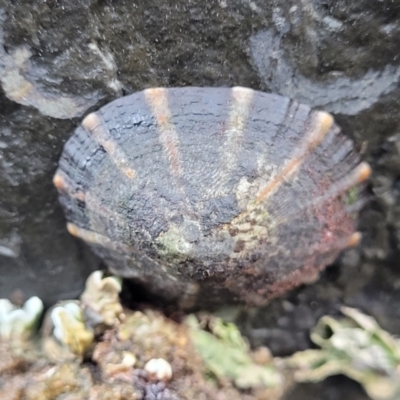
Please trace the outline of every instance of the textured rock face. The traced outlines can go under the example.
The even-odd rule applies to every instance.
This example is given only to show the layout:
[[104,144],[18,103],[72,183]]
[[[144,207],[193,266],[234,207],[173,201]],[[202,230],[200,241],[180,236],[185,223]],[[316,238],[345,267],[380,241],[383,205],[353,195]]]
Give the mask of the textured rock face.
[[[124,94],[155,86],[244,86],[278,93],[332,112],[346,134],[351,136],[374,171],[371,187],[372,198],[362,215],[360,227],[364,234],[363,246],[344,254],[337,269],[331,269],[319,283],[270,306],[261,326],[250,326],[254,340],[276,343],[276,352],[287,352],[306,345],[306,330],[320,315],[336,309],[339,302],[360,306],[375,315],[385,328],[399,333],[395,311],[400,300],[394,293],[400,278],[397,261],[400,254],[400,138],[398,123],[400,108],[399,94],[400,4],[387,0],[376,2],[361,0],[354,2],[326,0],[226,1],[157,2],[69,1],[0,1],[0,281],[0,297],[9,296],[18,288],[27,296],[36,293],[49,302],[78,293],[86,276],[98,263],[83,245],[68,235],[51,181],[63,144],[83,115]],[[286,334],[285,344],[278,344]]]

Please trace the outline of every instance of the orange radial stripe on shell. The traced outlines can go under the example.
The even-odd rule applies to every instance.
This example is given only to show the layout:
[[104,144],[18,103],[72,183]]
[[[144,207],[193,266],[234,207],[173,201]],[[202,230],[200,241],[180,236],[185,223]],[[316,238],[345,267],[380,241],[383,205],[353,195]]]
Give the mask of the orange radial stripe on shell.
[[337,251],[337,252],[345,250],[345,249],[358,246],[361,241],[362,237],[361,233],[357,231],[347,236],[337,238],[334,242],[324,245],[317,244],[316,246],[309,249],[309,254],[316,254],[320,252],[324,252]]
[[203,195],[219,196],[226,195],[229,190],[227,182],[230,176],[230,172],[234,169],[237,163],[238,153],[240,149],[240,144],[242,140],[245,126],[249,115],[251,102],[255,91],[251,89],[240,87],[233,87],[230,92],[230,102],[228,114],[228,119],[224,133],[224,141],[219,153],[220,163],[220,167],[211,172],[211,181],[204,190]]
[[182,169],[180,157],[179,142],[179,138],[175,128],[171,120],[171,115],[168,102],[167,91],[165,88],[151,88],[144,91],[145,98],[153,113],[157,121],[160,141],[167,156],[172,172],[176,178],[180,178],[182,174]]
[[53,179],[53,183],[56,188],[60,191],[67,191],[67,186],[66,182],[64,178],[59,171],[54,175]]
[[63,192],[69,195],[71,198],[76,199],[80,201],[85,202],[85,193],[82,191],[78,189],[74,189],[71,183],[67,177],[60,171],[57,171],[53,179],[53,183],[54,185],[58,190]]
[[369,178],[372,172],[372,170],[370,166],[367,162],[362,162],[353,170],[352,175],[354,174],[354,181],[355,183],[353,185],[363,182]]
[[117,143],[111,137],[105,125],[98,114],[94,113],[90,113],[83,119],[82,125],[87,131],[91,133],[96,142],[100,144],[105,150],[112,161],[122,173],[130,179],[134,179],[136,176],[136,171],[129,166],[129,162],[127,156]]
[[229,111],[227,128],[225,132],[226,138],[225,144],[223,148],[223,163],[222,170],[228,170],[232,169],[236,162],[236,158],[239,148],[239,144],[243,136],[244,128],[246,124],[250,109],[251,102],[253,98],[254,91],[251,89],[239,87],[233,87],[231,90],[231,103]]
[[[363,182],[368,179],[371,174],[371,168],[368,163],[362,162],[347,175],[337,182],[333,183],[333,187],[323,195],[312,200],[309,205],[315,207],[329,200],[337,197],[353,187]],[[308,207],[308,204],[307,206],[302,209],[304,209]]]
[[116,251],[123,251],[126,253],[132,253],[133,249],[130,247],[121,243],[118,243],[113,241],[107,237],[92,231],[81,228],[76,225],[72,223],[67,223],[67,229],[70,234],[92,244],[99,245],[106,248]]
[[371,173],[371,168],[368,163],[362,162],[347,175],[337,182],[333,183],[333,187],[326,193],[324,195],[314,199],[310,204],[314,207],[325,202],[326,201],[337,197],[353,187],[358,185],[366,180],[370,177]]
[[[283,218],[276,223],[275,227],[287,221],[292,218],[296,215],[312,207],[316,208],[328,201],[332,199],[336,198],[346,192],[346,191],[368,179],[371,174],[371,168],[368,163],[362,162],[347,175],[339,181],[333,184],[333,187],[321,196],[314,198],[310,201],[305,203],[300,209],[293,213],[289,213],[285,214]],[[356,210],[360,209],[357,206],[355,209]]]
[[307,156],[323,139],[333,124],[333,117],[328,113],[320,111],[313,112],[313,118],[311,126],[301,144],[300,150],[286,165],[264,189],[260,193],[254,202],[257,204],[264,200],[275,190],[292,174],[297,171]]
[[354,247],[358,245],[361,241],[362,237],[362,234],[359,232],[355,232],[347,238],[347,243],[346,247]]
[[250,106],[251,102],[253,98],[254,91],[251,89],[240,87],[233,87],[231,90],[231,96],[232,102],[229,113],[228,122],[228,127],[227,131],[231,134],[229,139],[235,139],[242,136],[243,130],[247,120],[249,114]]
[[86,207],[94,213],[111,221],[115,221],[118,225],[126,227],[127,224],[124,218],[116,212],[109,209],[102,204],[102,202],[92,196],[90,192],[84,192],[78,189],[74,191],[74,189],[70,181],[66,175],[61,171],[57,171],[53,179],[53,183],[58,190],[68,194],[71,198],[79,200],[86,203]]
[[363,182],[369,178],[371,174],[372,170],[368,163],[362,162],[356,167],[347,175],[337,182],[333,184],[332,189],[319,198],[315,199],[313,205],[320,203],[330,198],[336,197],[355,186]]

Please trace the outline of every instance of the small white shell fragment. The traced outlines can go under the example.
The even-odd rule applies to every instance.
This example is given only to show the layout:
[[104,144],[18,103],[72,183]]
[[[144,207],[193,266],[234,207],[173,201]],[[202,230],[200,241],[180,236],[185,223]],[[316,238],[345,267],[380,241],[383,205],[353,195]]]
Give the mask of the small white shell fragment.
[[34,296],[26,301],[22,308],[16,306],[6,299],[0,299],[0,337],[4,339],[8,339],[12,337],[15,339],[22,339],[30,335],[34,328],[43,311],[43,303],[38,297]]
[[168,381],[172,378],[172,368],[170,364],[165,360],[161,358],[157,358],[159,359],[152,359],[147,362],[144,368],[147,373],[148,373],[150,378],[155,380],[159,380]]
[[124,352],[123,354],[123,358],[121,364],[125,366],[126,367],[133,367],[136,363],[137,360],[135,355],[133,353],[129,352]]
[[106,372],[106,375],[111,377],[120,374],[118,373],[123,373],[128,371],[132,369],[136,363],[137,360],[135,355],[133,353],[129,352],[123,352],[122,357],[123,355],[123,357],[120,363],[114,364],[116,363],[108,363],[105,367],[104,371]]

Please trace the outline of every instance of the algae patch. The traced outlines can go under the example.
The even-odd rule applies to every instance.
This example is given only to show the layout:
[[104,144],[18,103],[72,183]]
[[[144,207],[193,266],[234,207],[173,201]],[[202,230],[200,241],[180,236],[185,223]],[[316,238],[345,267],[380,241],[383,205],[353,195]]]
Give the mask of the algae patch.
[[329,376],[343,374],[360,383],[372,400],[398,400],[400,396],[400,340],[393,337],[379,326],[375,319],[362,313],[358,310],[342,306],[342,312],[346,318],[337,320],[329,316],[322,317],[311,333],[311,340],[321,348],[317,350],[307,350],[296,353],[286,361],[287,366],[294,368],[294,377],[299,382],[317,382],[323,380]]
[[229,379],[240,389],[245,389],[261,387],[270,387],[280,385],[283,379],[273,365],[260,365],[255,363],[249,354],[250,350],[248,344],[241,335],[235,324],[225,322],[218,318],[213,319],[210,325],[209,325],[211,332],[200,329],[195,317],[191,316],[186,320],[191,327],[190,336],[195,348],[201,356],[208,371],[218,380]]

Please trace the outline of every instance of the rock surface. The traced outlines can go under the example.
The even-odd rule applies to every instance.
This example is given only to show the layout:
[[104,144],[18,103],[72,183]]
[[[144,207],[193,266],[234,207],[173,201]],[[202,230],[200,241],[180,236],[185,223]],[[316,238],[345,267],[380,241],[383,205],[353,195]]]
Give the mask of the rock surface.
[[276,354],[286,354],[309,346],[308,330],[322,314],[337,312],[341,304],[357,306],[375,316],[383,327],[394,333],[400,333],[399,313],[400,305],[398,261],[400,254],[400,150],[399,112],[400,48],[400,5],[392,1],[276,0],[268,3],[263,0],[173,1],[132,1],[87,0],[78,2],[55,0],[25,2],[0,0],[0,297],[15,295],[18,288],[27,297],[36,293],[48,303],[79,294],[86,276],[100,264],[84,246],[67,234],[51,181],[63,144],[84,114],[122,95],[153,86],[245,86],[279,93],[332,112],[346,134],[353,138],[363,157],[375,169],[369,190],[371,199],[361,216],[360,227],[364,235],[362,246],[343,255],[337,264],[326,272],[318,284],[298,290],[262,309],[242,317],[244,328],[253,342],[268,344]]

